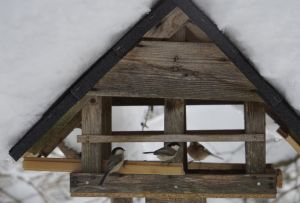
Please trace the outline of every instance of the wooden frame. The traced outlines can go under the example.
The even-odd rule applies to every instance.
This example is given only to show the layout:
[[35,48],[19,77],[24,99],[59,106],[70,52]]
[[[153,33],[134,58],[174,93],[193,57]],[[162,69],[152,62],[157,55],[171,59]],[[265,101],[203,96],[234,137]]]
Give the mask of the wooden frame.
[[207,198],[276,198],[276,173],[248,175],[220,175],[190,174],[183,176],[168,176],[146,175],[125,175],[120,177],[110,176],[104,187],[100,187],[98,184],[102,175],[96,174],[72,173],[70,177],[71,193],[73,197],[79,196],[81,197],[85,196],[122,197],[126,198],[139,197],[166,199],[194,199],[206,197]]
[[79,135],[77,141],[81,143],[100,143],[123,142],[167,142],[171,140],[174,142],[240,142],[244,141],[259,142],[264,141],[264,134],[221,134],[221,131],[220,134],[187,134],[189,133],[181,134],[169,134],[167,136],[160,134],[146,134],[144,137],[142,132],[140,135],[136,134],[119,135],[113,134],[115,135]]

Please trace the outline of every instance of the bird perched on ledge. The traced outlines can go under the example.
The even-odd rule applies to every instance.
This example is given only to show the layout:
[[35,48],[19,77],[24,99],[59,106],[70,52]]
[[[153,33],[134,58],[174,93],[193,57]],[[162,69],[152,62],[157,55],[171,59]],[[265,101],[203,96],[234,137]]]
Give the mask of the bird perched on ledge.
[[168,145],[161,148],[155,151],[151,152],[143,152],[143,154],[152,154],[156,155],[159,160],[168,162],[175,158],[180,147],[180,145],[178,143],[174,142],[169,144]]
[[125,150],[124,149],[120,147],[117,147],[113,149],[108,161],[106,167],[104,174],[100,182],[100,186],[102,186],[103,185],[106,178],[109,174],[116,172],[123,166],[124,162],[124,154]]
[[199,161],[204,159],[208,157],[208,156],[212,156],[217,158],[223,160],[222,158],[212,153],[202,145],[200,143],[196,142],[191,142],[188,148],[187,147],[187,151],[190,157],[194,159],[195,161]]

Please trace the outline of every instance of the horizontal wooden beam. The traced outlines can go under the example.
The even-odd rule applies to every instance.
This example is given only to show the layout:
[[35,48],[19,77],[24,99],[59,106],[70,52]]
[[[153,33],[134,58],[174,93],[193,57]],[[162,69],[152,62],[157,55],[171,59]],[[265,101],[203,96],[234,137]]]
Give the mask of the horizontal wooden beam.
[[265,174],[245,175],[241,174],[217,175],[193,174],[188,174],[184,176],[170,176],[148,175],[126,175],[119,177],[113,176],[109,176],[103,187],[99,187],[99,182],[102,176],[101,174],[72,173],[70,177],[71,184],[70,185],[71,195],[74,197],[82,197],[86,196],[91,197],[119,197],[123,198],[140,197],[166,199],[176,198],[177,199],[195,199],[204,197],[209,198],[276,198],[276,173]]
[[[126,161],[118,173],[123,174],[136,174],[177,175],[185,175],[182,164],[174,163],[166,164],[156,161]],[[81,171],[80,159],[56,158],[45,158],[29,157],[25,157],[23,161],[23,169],[31,171],[40,171],[63,172],[77,172]],[[213,163],[193,162],[188,164],[189,173],[197,172],[201,174],[245,174],[245,164],[233,163]],[[277,187],[282,187],[283,183],[281,170],[276,170],[277,174]],[[275,170],[272,169],[272,165],[268,164],[267,167],[267,172],[271,173]],[[103,165],[104,167],[107,161],[103,161]]]
[[[37,158],[30,157],[24,158],[23,165],[24,170],[42,171],[65,172],[73,172],[81,170],[81,166],[80,159],[53,158]],[[124,165],[119,172],[121,174],[146,174],[169,175],[185,175],[182,164],[166,164],[159,162],[151,161],[147,162],[137,161],[126,161]],[[107,161],[103,161],[103,166],[105,169],[106,162]]]
[[[164,99],[162,98],[149,98],[121,97],[113,97],[112,100],[112,105],[115,106],[146,106],[164,105]],[[243,105],[244,103],[245,102],[233,101],[219,101],[215,100],[211,101],[207,100],[194,100],[188,99],[184,101],[186,105]],[[87,94],[92,95],[96,93],[90,92]]]
[[240,142],[245,141],[258,142],[264,140],[264,134],[169,134],[166,136],[161,134],[147,135],[139,135],[133,134],[131,135],[78,135],[77,141],[81,143],[100,143],[123,142],[168,142],[171,140],[174,142]]
[[145,136],[139,135],[79,135],[77,141],[83,143],[99,143],[122,142],[167,142],[171,140],[175,142],[239,142],[246,141],[257,142],[262,141],[263,134],[246,134],[218,135],[203,135],[181,134],[171,134],[167,136],[162,135],[158,134],[156,135],[149,135]]
[[124,97],[168,98],[176,98],[227,101],[262,101],[260,97],[256,94],[256,89],[239,71],[214,44],[210,43],[166,42],[168,41],[143,41],[130,52],[97,83],[88,95],[101,96]]
[[23,168],[24,170],[35,171],[42,171],[61,172],[70,172],[81,171],[81,166],[80,159],[60,158],[46,158],[28,157],[24,157],[23,164]]

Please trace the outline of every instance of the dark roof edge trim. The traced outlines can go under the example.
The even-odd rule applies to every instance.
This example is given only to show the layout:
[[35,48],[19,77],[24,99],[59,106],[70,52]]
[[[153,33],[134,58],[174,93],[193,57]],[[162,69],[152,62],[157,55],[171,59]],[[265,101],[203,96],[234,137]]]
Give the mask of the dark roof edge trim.
[[97,81],[103,77],[114,65],[140,41],[145,33],[151,28],[156,25],[171,11],[176,7],[172,0],[163,0],[165,1],[160,1],[153,7],[151,12],[146,15],[133,27],[104,55],[91,66],[78,80],[74,82],[70,88],[63,93],[55,103],[51,105],[51,106],[42,117],[9,151],[10,156],[17,161],[26,151],[32,147],[34,143],[42,137],[58,120],[60,118],[78,101],[95,85]]
[[255,86],[259,94],[264,100],[272,109],[276,115],[280,118],[289,129],[291,131],[292,135],[297,142],[300,143],[300,119],[296,112],[273,86],[268,83],[258,72],[254,67],[248,58],[244,56],[234,44],[220,31],[215,23],[199,8],[191,1],[179,0],[173,0],[190,18],[193,22],[199,26],[215,43],[240,70]]

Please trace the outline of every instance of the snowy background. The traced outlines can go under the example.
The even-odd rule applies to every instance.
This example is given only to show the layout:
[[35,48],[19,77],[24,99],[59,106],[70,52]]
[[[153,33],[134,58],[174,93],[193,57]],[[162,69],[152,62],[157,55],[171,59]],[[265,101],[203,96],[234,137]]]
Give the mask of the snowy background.
[[[67,87],[131,27],[139,19],[151,10],[154,0],[130,0],[124,1],[112,0],[108,1],[102,0],[26,0],[0,0],[0,137],[0,202],[83,202],[79,199],[69,199],[68,178],[65,174],[41,173],[25,173],[21,170],[20,165],[11,161],[8,156],[8,150],[42,115],[45,111]],[[194,0],[217,24],[221,30],[233,40],[257,67],[259,72],[279,90],[296,110],[300,111],[299,93],[300,93],[299,69],[300,59],[300,0]],[[286,194],[278,201],[285,202],[299,202],[298,192],[299,186],[298,175],[300,170],[297,161],[296,153],[275,133],[277,126],[267,117],[268,123],[267,138],[268,136],[267,157],[268,162],[277,162],[294,158],[289,162],[283,163],[286,182],[283,192],[293,188],[292,192]],[[208,107],[203,109],[199,107],[192,111],[188,107],[188,128],[197,129],[214,128],[216,123],[222,127],[218,120],[231,127],[242,128],[240,107],[226,107],[222,110],[218,109],[219,114]],[[140,124],[147,114],[149,108],[145,107],[141,109],[131,109],[114,110],[114,114],[121,113],[113,119],[114,129],[140,129]],[[207,148],[224,157],[226,161],[243,162],[243,145],[239,143],[231,143],[227,145],[219,143],[206,143]],[[163,124],[162,108],[157,107],[151,118],[148,119],[146,130],[162,128]],[[128,155],[150,149],[154,145],[145,144],[134,147],[135,151],[130,151]],[[141,155],[135,159],[154,158],[149,156],[145,158]],[[67,142],[74,142],[71,135]],[[218,200],[209,200],[210,203]],[[56,155],[61,155],[57,150]],[[92,200],[83,200],[88,202]]]

